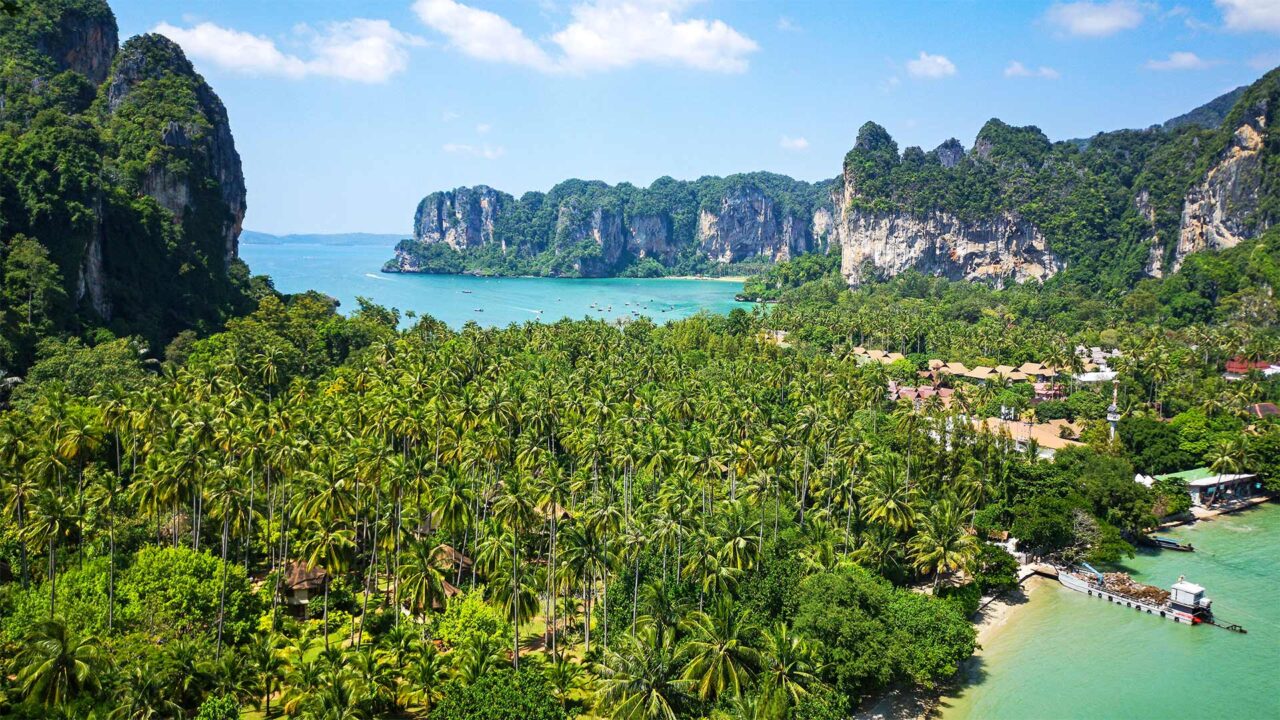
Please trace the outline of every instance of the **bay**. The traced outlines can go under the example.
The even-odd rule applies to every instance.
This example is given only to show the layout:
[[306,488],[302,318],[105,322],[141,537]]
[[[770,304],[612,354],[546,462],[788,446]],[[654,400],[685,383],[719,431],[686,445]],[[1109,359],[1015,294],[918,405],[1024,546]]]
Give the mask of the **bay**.
[[1141,582],[1167,588],[1181,576],[1205,587],[1218,621],[1241,624],[1249,633],[1243,636],[1210,626],[1191,627],[1124,610],[1072,591],[1048,580],[1031,592],[1029,602],[1015,611],[976,659],[972,680],[957,696],[943,699],[940,715],[944,720],[965,719],[1173,718],[1177,717],[1251,719],[1280,718],[1280,504],[1272,504],[1161,533],[1196,546],[1196,553],[1148,550],[1125,562],[1125,569]]
[[379,268],[393,254],[392,247],[366,243],[336,244],[306,242],[242,243],[239,253],[254,274],[269,274],[278,290],[289,294],[313,289],[339,299],[341,313],[353,311],[358,295],[381,305],[432,316],[457,329],[470,320],[484,326],[502,326],[534,320],[551,323],[563,318],[616,320],[646,315],[658,323],[686,317],[702,311],[725,314],[734,308],[750,309],[752,305],[734,300],[742,285],[738,282],[690,279],[630,279],[486,278],[464,275],[383,274]]

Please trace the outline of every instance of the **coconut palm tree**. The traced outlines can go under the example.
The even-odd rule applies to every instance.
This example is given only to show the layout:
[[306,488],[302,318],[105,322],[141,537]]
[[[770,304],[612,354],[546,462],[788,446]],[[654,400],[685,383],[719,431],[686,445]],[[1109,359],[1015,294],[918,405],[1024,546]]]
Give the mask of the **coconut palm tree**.
[[952,572],[967,568],[976,556],[978,549],[977,537],[967,532],[964,523],[964,510],[950,499],[946,498],[938,502],[924,515],[908,545],[915,566],[918,571],[932,574],[935,588],[942,572]]
[[757,633],[750,623],[750,611],[735,606],[725,597],[716,602],[710,613],[695,610],[681,624],[689,636],[680,649],[679,658],[687,663],[681,677],[691,690],[704,700],[714,700],[727,693],[731,697],[740,696],[760,665],[761,655],[755,644]]
[[19,661],[22,667],[17,677],[23,696],[37,702],[46,708],[58,707],[99,689],[102,675],[109,664],[99,641],[95,636],[76,637],[61,619],[54,618],[39,622],[26,637]]
[[635,633],[626,633],[615,647],[606,652],[600,667],[600,696],[610,716],[618,720],[675,720],[686,702],[685,683],[680,679],[679,666],[670,637],[661,635],[653,625],[641,624]]

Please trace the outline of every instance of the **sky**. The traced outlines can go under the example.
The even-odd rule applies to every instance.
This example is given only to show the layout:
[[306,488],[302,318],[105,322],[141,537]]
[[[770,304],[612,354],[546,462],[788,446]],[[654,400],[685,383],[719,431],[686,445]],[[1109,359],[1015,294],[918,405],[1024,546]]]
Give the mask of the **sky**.
[[270,233],[408,232],[417,203],[427,192],[483,183],[517,195],[575,177],[647,185],[664,174],[681,179],[765,170],[813,181],[834,177],[865,120],[884,125],[901,146],[934,147],[953,136],[968,147],[986,119],[1037,125],[1052,139],[1086,137],[1100,131],[1151,125],[1183,113],[1280,65],[1280,0],[981,2],[974,0],[895,1],[561,0],[112,0],[122,37],[157,31],[177,41],[227,106],[249,193],[245,227]]

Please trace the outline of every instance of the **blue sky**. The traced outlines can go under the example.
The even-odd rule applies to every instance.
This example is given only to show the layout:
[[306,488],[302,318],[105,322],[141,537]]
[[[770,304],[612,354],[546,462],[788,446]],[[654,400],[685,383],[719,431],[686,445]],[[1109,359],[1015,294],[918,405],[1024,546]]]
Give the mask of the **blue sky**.
[[931,148],[953,135],[968,147],[987,118],[1039,126],[1054,140],[1161,122],[1280,65],[1280,0],[1017,2],[803,2],[652,0],[381,0],[361,3],[332,0],[113,0],[122,36],[157,30],[177,40],[226,103],[250,192],[245,227],[268,232],[406,232],[418,200],[429,191],[482,183],[517,194],[573,177],[646,185],[662,174],[684,179],[764,169],[811,181],[834,177],[862,122],[875,119],[901,144]]

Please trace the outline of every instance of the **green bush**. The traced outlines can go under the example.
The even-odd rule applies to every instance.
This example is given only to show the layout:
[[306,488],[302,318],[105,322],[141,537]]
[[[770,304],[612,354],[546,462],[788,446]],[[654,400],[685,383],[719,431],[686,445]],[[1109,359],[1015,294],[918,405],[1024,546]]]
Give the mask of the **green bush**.
[[567,720],[567,713],[560,707],[541,673],[534,670],[503,670],[489,673],[469,685],[456,680],[446,686],[443,697],[431,713],[431,720]]

